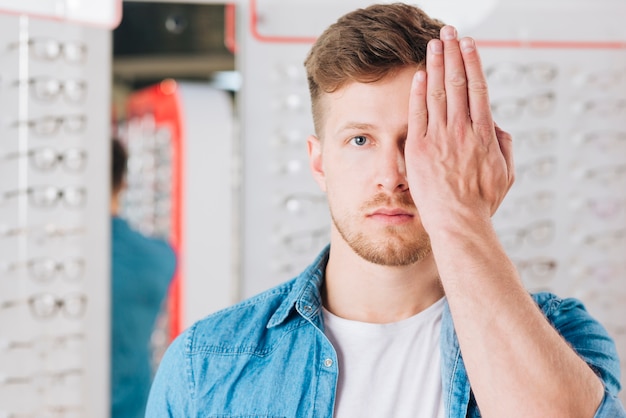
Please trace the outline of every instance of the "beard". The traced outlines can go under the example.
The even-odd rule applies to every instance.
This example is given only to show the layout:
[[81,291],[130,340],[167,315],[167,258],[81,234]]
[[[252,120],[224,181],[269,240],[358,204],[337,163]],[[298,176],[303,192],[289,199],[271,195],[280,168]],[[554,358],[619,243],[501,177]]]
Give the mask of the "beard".
[[[406,266],[420,261],[431,254],[432,250],[429,237],[423,227],[409,229],[405,226],[396,226],[390,225],[385,228],[385,233],[375,236],[362,231],[358,225],[359,216],[348,213],[343,216],[336,216],[329,201],[331,219],[339,234],[355,253],[365,260],[375,264],[387,266]],[[359,210],[359,214],[366,213],[379,207],[384,206],[404,209],[415,213],[415,206],[409,192],[391,197],[385,194],[378,194],[372,200],[365,203]]]

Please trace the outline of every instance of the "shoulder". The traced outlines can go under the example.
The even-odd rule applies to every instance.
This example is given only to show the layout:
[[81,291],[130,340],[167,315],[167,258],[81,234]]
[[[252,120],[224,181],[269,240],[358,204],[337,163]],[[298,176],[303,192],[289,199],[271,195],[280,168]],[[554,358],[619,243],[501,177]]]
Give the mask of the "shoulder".
[[232,306],[214,313],[196,322],[184,332],[185,349],[189,355],[198,352],[221,354],[249,351],[251,352],[268,350],[275,339],[276,334],[284,333],[286,328],[302,325],[305,320],[297,321],[286,321],[282,327],[273,327],[271,323],[274,316],[288,305],[293,297],[295,279],[293,279],[248,299],[242,301]]
[[563,298],[548,292],[539,292],[531,295],[544,314],[557,329],[569,330],[571,331],[575,329],[584,332],[589,326],[589,330],[606,332],[603,326],[590,314],[582,301],[576,298],[570,297]]
[[175,253],[173,248],[165,239],[147,236],[132,228],[130,224],[124,219],[117,217],[112,217],[112,240],[113,250],[117,253],[123,252],[128,254],[130,250],[134,254],[161,260],[164,263],[171,263],[175,261]]
[[533,298],[548,320],[561,335],[601,378],[610,393],[615,394],[620,390],[620,363],[615,343],[604,326],[588,312],[583,302],[575,298],[561,298],[554,294],[546,292],[532,294]]

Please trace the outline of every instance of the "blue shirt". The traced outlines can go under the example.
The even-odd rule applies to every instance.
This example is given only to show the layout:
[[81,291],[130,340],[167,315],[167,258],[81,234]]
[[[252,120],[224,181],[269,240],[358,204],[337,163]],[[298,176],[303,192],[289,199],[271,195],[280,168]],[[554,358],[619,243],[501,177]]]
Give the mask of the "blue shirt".
[[152,379],[151,353],[149,344],[156,320],[175,270],[176,258],[173,249],[165,241],[147,237],[132,229],[126,221],[117,217],[113,217],[111,234],[112,270],[111,283],[112,287],[111,360],[111,416],[117,418],[136,418],[143,417]]
[[[295,279],[212,315],[194,324],[171,344],[162,360],[151,390],[146,414],[146,418],[177,417],[184,418],[233,417],[332,417],[336,391],[338,370],[336,353],[323,331],[321,288],[328,256],[328,247],[314,263]],[[602,418],[626,417],[624,410],[616,396],[620,388],[620,365],[614,343],[602,326],[589,316],[582,304],[574,299],[560,299],[548,292],[532,296],[547,318],[602,379],[606,388],[604,399],[595,417]],[[442,316],[441,343],[442,363],[441,367],[445,414],[446,418],[480,417],[480,413],[472,394],[448,306]]]

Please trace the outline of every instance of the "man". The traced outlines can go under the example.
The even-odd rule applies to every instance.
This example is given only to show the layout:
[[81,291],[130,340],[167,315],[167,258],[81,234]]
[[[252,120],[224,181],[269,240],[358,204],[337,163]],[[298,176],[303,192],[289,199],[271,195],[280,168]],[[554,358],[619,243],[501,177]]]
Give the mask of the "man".
[[498,240],[490,219],[513,183],[512,139],[493,122],[484,75],[473,39],[457,39],[456,30],[428,17],[420,9],[402,4],[376,5],[347,14],[319,36],[306,61],[316,135],[308,138],[310,166],[315,179],[327,196],[332,220],[330,246],[297,278],[196,323],[169,347],[152,386],[147,417],[275,417],[526,417],[626,417],[616,395],[620,388],[618,360],[614,344],[602,326],[590,317],[579,302],[547,294],[529,295]]
[[150,340],[155,323],[176,268],[176,258],[173,249],[163,240],[147,237],[132,229],[127,222],[119,216],[121,194],[124,189],[127,163],[127,152],[119,140],[114,139],[112,143],[112,196],[111,205],[112,221],[111,228],[112,286],[111,351],[112,355],[111,392],[111,416],[115,418],[136,418],[143,417],[152,379]]

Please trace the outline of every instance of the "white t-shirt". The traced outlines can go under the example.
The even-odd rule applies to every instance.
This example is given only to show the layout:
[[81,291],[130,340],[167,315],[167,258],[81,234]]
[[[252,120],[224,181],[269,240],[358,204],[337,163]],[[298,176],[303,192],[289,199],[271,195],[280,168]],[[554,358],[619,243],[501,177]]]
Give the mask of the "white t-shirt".
[[353,321],[337,317],[324,309],[323,314],[326,335],[337,350],[339,374],[334,416],[338,418],[370,417],[374,418],[444,418],[444,412],[441,379],[440,337],[441,321],[445,297],[426,309],[414,316],[398,322],[386,324],[376,324]]

